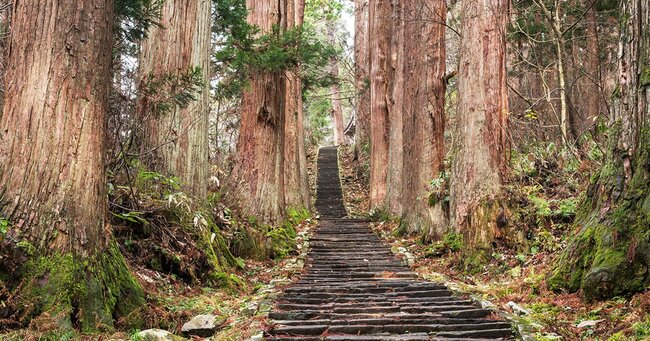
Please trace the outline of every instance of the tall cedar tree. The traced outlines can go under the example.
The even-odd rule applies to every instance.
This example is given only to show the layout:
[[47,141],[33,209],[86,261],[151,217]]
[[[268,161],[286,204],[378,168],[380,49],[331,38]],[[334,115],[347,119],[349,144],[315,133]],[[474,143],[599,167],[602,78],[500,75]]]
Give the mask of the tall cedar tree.
[[[426,0],[411,1],[398,1],[390,3],[371,1],[371,41],[374,41],[371,66],[374,75],[371,79],[371,116],[372,120],[371,151],[372,174],[371,185],[373,207],[383,209],[392,215],[401,217],[409,225],[409,232],[420,232],[426,235],[441,235],[447,224],[441,201],[435,202],[431,207],[429,202],[430,182],[440,173],[445,155],[444,143],[445,43],[445,26],[441,24],[446,16],[445,2]],[[428,37],[423,43],[421,37]],[[386,36],[377,37],[378,33]],[[381,14],[390,12],[388,16]]]
[[445,23],[447,8],[445,1],[429,0],[410,0],[403,3],[405,20],[404,29],[404,55],[403,64],[405,81],[403,89],[404,95],[402,108],[404,136],[403,146],[404,154],[404,175],[401,183],[403,208],[402,217],[409,225],[411,232],[417,232],[427,236],[442,236],[448,224],[444,206],[444,197],[433,201],[429,200],[431,181],[440,175],[446,153],[444,143],[445,116],[446,30]]
[[386,73],[390,74],[387,92],[388,100],[388,122],[387,126],[388,134],[388,162],[386,174],[386,196],[383,208],[392,215],[399,217],[402,213],[403,201],[402,203],[403,188],[402,188],[404,153],[403,143],[404,139],[403,130],[403,115],[405,76],[403,67],[405,59],[404,53],[405,43],[404,29],[405,23],[403,1],[392,1],[389,21],[390,25],[389,49],[390,53]]
[[[276,222],[284,217],[288,207],[300,208],[309,207],[309,201],[306,168],[306,154],[304,144],[303,114],[300,75],[295,69],[282,71],[254,71],[249,80],[250,86],[243,92],[241,126],[237,149],[238,153],[234,172],[241,179],[242,191],[241,197],[247,213],[254,215],[267,222]],[[304,0],[283,0],[275,2],[269,2],[265,0],[247,0],[248,22],[259,27],[262,33],[271,33],[274,26],[278,27],[280,34],[288,29],[300,26],[303,22],[304,8]]]
[[391,13],[391,5],[389,1],[369,0],[369,34],[368,39],[370,59],[370,168],[370,209],[384,209],[386,196],[388,164],[388,145],[389,103],[388,99],[391,80],[389,70],[392,26]]
[[[332,56],[330,59],[330,74],[333,80],[334,80],[330,86],[331,92],[332,117],[334,128],[334,143],[337,145],[341,145],[345,143],[343,113],[341,102],[341,94],[338,82],[340,72],[339,71],[339,62],[337,56]],[[334,46],[337,44],[336,31],[336,22],[330,19],[326,24],[329,43]]]
[[356,102],[355,113],[355,152],[358,158],[362,154],[367,152],[370,145],[370,93],[369,89],[370,79],[369,75],[370,71],[369,38],[369,0],[355,0],[355,32],[354,43],[355,77]]
[[462,2],[461,32],[458,83],[457,123],[450,193],[452,217],[452,223],[463,236],[469,250],[486,250],[492,247],[492,243],[499,235],[501,226],[505,221],[505,210],[501,202],[507,164],[507,145],[508,101],[506,83],[506,28],[509,16],[509,0],[479,0]]
[[195,196],[202,198],[206,196],[208,173],[208,137],[210,46],[211,32],[211,0],[188,1],[184,0],[165,0],[162,8],[159,26],[152,27],[147,38],[142,42],[139,60],[139,83],[142,90],[153,82],[160,82],[163,78],[171,76],[175,79],[191,73],[193,69],[200,69],[201,85],[194,97],[184,108],[175,103],[173,108],[161,112],[155,109],[151,94],[142,95],[138,100],[137,112],[144,130],[141,143],[147,165],[152,169],[170,175],[179,177]]
[[625,0],[622,4],[620,47],[619,56],[619,86],[616,92],[616,108],[614,113],[606,159],[603,167],[588,189],[576,218],[574,236],[560,258],[549,284],[556,289],[566,288],[572,291],[581,290],[588,299],[593,299],[617,296],[645,290],[650,284],[650,185],[650,5],[647,1]]
[[86,332],[113,325],[113,320],[126,317],[144,303],[142,290],[132,276],[112,236],[112,230],[108,220],[104,157],[105,149],[105,117],[108,107],[113,20],[113,0],[77,1],[57,0],[45,2],[27,0],[14,2],[11,39],[7,56],[6,92],[0,127],[0,213],[11,222],[4,246],[24,251],[13,254],[21,259],[19,268],[5,269],[16,282],[9,283],[14,298],[8,301],[11,307],[25,314],[25,307],[34,307],[28,317],[44,313],[54,318],[60,328],[71,328],[74,323]]

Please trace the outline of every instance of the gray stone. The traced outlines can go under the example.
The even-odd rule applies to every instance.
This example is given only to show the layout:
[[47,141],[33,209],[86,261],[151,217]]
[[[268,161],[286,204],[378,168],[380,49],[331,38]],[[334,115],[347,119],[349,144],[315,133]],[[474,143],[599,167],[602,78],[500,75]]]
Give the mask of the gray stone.
[[248,302],[246,305],[242,310],[243,314],[247,316],[253,316],[258,312],[259,306],[259,302],[255,301],[251,301],[253,302]]
[[515,303],[511,301],[510,301],[505,305],[508,307],[512,309],[513,313],[519,316],[523,316],[531,314],[530,313],[528,310]]
[[258,334],[252,336],[249,340],[250,341],[263,341],[264,339],[264,337],[263,332],[259,332]]
[[271,311],[273,303],[271,300],[267,299],[266,299],[262,301],[261,300],[258,310],[261,313],[267,313]]
[[209,337],[215,334],[219,330],[223,328],[228,318],[223,317],[219,317],[212,315],[198,315],[183,325],[181,331],[183,335],[188,336],[192,335],[202,337]]
[[137,334],[138,338],[144,341],[183,341],[187,339],[173,334],[165,330],[157,329],[149,329],[140,332]]
[[580,322],[576,327],[578,328],[593,327],[597,325],[599,323],[604,321],[603,319],[600,319],[596,320],[588,320]]

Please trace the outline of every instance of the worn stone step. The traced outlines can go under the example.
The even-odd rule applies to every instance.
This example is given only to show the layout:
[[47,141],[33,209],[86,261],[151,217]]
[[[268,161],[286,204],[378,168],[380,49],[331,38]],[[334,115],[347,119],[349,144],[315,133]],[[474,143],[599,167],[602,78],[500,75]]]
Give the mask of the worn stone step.
[[434,321],[433,317],[424,317],[420,315],[408,315],[395,315],[386,317],[351,319],[332,319],[294,320],[277,320],[273,322],[275,326],[306,325],[356,325],[360,324],[377,325],[392,324],[399,322],[406,324],[430,324],[434,322],[437,324],[457,324],[480,325],[486,325],[495,323],[499,323],[502,328],[510,325],[506,322],[483,319],[452,319],[436,316]]

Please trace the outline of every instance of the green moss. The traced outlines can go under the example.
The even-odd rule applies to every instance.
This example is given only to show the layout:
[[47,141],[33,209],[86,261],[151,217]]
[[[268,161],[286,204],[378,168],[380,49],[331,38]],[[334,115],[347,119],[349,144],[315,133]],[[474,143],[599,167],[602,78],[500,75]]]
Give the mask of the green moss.
[[391,233],[392,236],[397,237],[402,237],[407,235],[409,231],[409,224],[404,219],[400,219],[398,225]]
[[[650,262],[650,235],[647,228],[650,224],[650,214],[648,210],[650,199],[650,188],[648,162],[650,147],[645,137],[633,158],[633,175],[625,187],[621,183],[623,176],[622,156],[615,150],[615,144],[609,144],[614,150],[609,153],[607,163],[596,180],[590,187],[581,205],[576,223],[578,230],[561,256],[548,283],[553,290],[567,289],[574,291],[582,290],[587,299],[598,299],[626,295],[646,289],[650,282],[650,271],[647,266]],[[611,139],[616,139],[619,135],[614,135]]]
[[488,264],[491,260],[491,250],[480,248],[475,248],[473,249],[468,249],[463,252],[461,263],[465,271],[469,274],[477,274],[483,271],[486,264]]
[[289,208],[287,211],[288,218],[281,225],[274,227],[269,227],[267,235],[268,254],[270,258],[276,259],[284,257],[296,249],[296,240],[297,234],[296,227],[311,216],[309,212],[305,209],[297,209]]
[[203,215],[207,225],[207,229],[200,229],[194,233],[198,233],[198,246],[206,255],[211,272],[218,273],[225,272],[228,268],[239,265],[235,257],[231,252],[226,241],[218,227],[209,215]]
[[639,86],[642,88],[648,86],[650,86],[650,67],[645,67],[641,72],[640,79],[639,83],[640,82]]
[[30,242],[26,241],[21,241],[17,243],[16,247],[27,254],[27,255],[32,256],[36,253],[36,249],[35,248]]
[[462,235],[452,232],[448,232],[450,233],[446,233],[443,237],[443,241],[448,248],[453,252],[460,251],[463,247],[464,243]]
[[283,258],[296,248],[295,240],[296,234],[295,226],[285,223],[276,227],[271,227],[267,233],[268,242],[269,248],[268,246],[269,258],[276,259]]
[[247,287],[246,282],[236,275],[231,273],[223,272],[211,272],[210,277],[211,281],[220,287],[224,288],[237,289],[244,289]]
[[139,310],[145,303],[142,289],[132,276],[116,244],[112,242],[107,249],[93,257],[83,257],[69,253],[44,256],[34,256],[25,264],[22,270],[24,285],[20,287],[24,304],[36,304],[31,317],[46,312],[55,319],[60,329],[65,330],[77,328],[84,332],[95,332],[101,330],[113,329],[115,319],[122,325],[136,327],[141,325]]
[[391,220],[391,217],[389,213],[383,209],[375,208],[370,211],[369,215],[369,219],[374,222],[382,222]]
[[266,259],[265,240],[266,231],[261,231],[262,227],[258,226],[249,227],[246,225],[235,224],[235,231],[230,247],[233,255],[249,259],[260,260]]

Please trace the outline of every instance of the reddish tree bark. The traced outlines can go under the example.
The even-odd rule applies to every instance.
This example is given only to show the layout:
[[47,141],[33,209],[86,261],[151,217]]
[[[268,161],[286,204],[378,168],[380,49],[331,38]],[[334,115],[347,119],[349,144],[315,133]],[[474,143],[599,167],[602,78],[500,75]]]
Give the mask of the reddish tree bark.
[[[299,79],[294,70],[284,72],[256,72],[250,79],[250,87],[243,93],[241,126],[237,149],[238,153],[234,172],[242,181],[242,198],[246,211],[268,222],[275,222],[284,217],[288,206],[309,207],[306,180],[306,164],[304,146],[303,120]],[[257,26],[264,32],[269,32],[274,24],[284,30],[301,23],[304,6],[304,0],[283,0],[271,3],[264,0],[247,0],[247,7],[249,11],[248,22]]]
[[354,44],[355,72],[356,105],[355,136],[355,151],[358,158],[364,153],[368,153],[370,146],[369,138],[370,134],[370,92],[369,88],[370,84],[369,25],[369,0],[355,0],[355,31]]
[[458,82],[459,98],[457,108],[457,125],[451,184],[451,205],[453,222],[458,232],[462,234],[469,249],[478,249],[491,248],[491,244],[499,234],[499,222],[503,220],[504,209],[500,202],[507,166],[507,143],[508,103],[506,83],[506,27],[508,20],[509,0],[478,0],[462,2],[461,37]]
[[404,3],[405,28],[404,27],[405,60],[404,103],[403,107],[404,143],[404,162],[403,193],[402,197],[403,207],[402,217],[408,223],[410,230],[428,236],[441,236],[446,230],[448,224],[444,198],[436,198],[429,200],[431,181],[437,177],[442,169],[446,151],[444,147],[446,74],[446,28],[444,24],[447,12],[447,7],[445,1],[427,0],[411,0]]
[[370,149],[371,153],[370,160],[370,209],[384,208],[386,195],[388,159],[389,91],[390,76],[389,72],[390,58],[391,29],[392,25],[391,19],[391,5],[389,1],[375,0],[369,0],[369,44],[371,60],[370,75]]
[[[9,46],[3,112],[0,122],[0,215],[12,222],[6,240],[1,246],[15,248],[21,269],[8,269],[17,281],[8,306],[21,310],[28,306],[36,307],[34,313],[46,313],[55,319],[60,328],[71,328],[73,318],[83,330],[90,331],[113,323],[113,319],[126,316],[144,302],[142,290],[130,274],[124,259],[112,239],[112,231],[107,218],[107,201],[104,156],[105,148],[105,116],[107,112],[112,47],[113,1],[47,1],[26,0],[14,2],[12,17],[13,32]],[[22,254],[29,260],[23,263],[20,251],[27,246],[28,252]]]
[[[284,173],[285,189],[285,206],[299,209],[309,207],[310,203],[306,156],[304,128],[304,116],[302,96],[302,82],[300,78],[299,70],[289,70],[285,72],[287,91],[285,99],[286,103],[285,140],[285,169]],[[299,26],[303,24],[304,16],[304,9],[305,5],[304,0],[295,0],[286,7],[287,13],[287,27],[291,28]]]
[[[345,143],[343,113],[341,102],[341,96],[339,86],[337,82],[339,77],[339,65],[336,57],[332,57],[330,61],[330,74],[332,78],[336,80],[330,87],[331,93],[332,115],[332,119],[334,127],[334,141],[335,145],[341,145]],[[328,23],[327,31],[330,42],[330,44],[334,45],[336,44],[335,29],[334,23]]]
[[398,217],[402,215],[402,194],[404,189],[402,185],[404,176],[404,148],[403,121],[405,74],[405,42],[404,29],[405,23],[403,15],[403,5],[401,0],[391,0],[391,17],[390,22],[392,26],[390,40],[390,58],[387,72],[391,74],[388,89],[388,159],[386,184],[387,188],[384,208],[392,215]]
[[186,1],[182,0],[166,0],[163,5],[160,26],[152,27],[147,39],[142,42],[139,60],[139,74],[141,87],[151,80],[157,80],[167,75],[185,75],[193,68],[198,67],[202,70],[203,86],[195,101],[191,102],[186,108],[175,108],[170,112],[162,114],[152,112],[148,97],[142,96],[138,102],[138,114],[142,122],[144,131],[142,145],[146,161],[151,169],[179,177],[195,196],[204,198],[207,191],[208,161],[209,72],[210,66],[209,60],[211,32],[211,0]]

